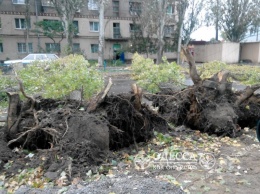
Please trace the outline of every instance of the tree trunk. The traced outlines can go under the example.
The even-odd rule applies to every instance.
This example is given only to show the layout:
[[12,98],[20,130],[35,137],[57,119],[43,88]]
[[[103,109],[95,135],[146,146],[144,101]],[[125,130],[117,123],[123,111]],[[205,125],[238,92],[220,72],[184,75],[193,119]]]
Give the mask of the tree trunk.
[[189,70],[190,76],[192,80],[195,85],[200,83],[202,81],[198,73],[197,74],[196,64],[195,66],[195,61],[194,57],[191,54],[188,48],[186,48],[182,47],[183,52],[187,59],[189,64]]
[[104,54],[103,50],[104,46],[104,0],[100,0],[99,15],[99,39],[98,56],[98,62],[99,66],[103,66],[104,58]]
[[13,134],[17,131],[12,131],[17,129],[15,128],[17,127],[12,127],[18,119],[19,115],[20,115],[20,111],[21,107],[19,94],[17,93],[8,92],[7,94],[9,99],[9,103],[7,119],[7,127],[10,133]]
[[157,31],[158,44],[157,45],[157,58],[156,63],[159,64],[162,62],[163,51],[164,45],[165,43],[163,39],[164,37],[164,31],[165,23],[166,13],[167,4],[165,0],[160,0],[158,3],[159,13],[161,13],[160,16],[160,20],[159,27]]

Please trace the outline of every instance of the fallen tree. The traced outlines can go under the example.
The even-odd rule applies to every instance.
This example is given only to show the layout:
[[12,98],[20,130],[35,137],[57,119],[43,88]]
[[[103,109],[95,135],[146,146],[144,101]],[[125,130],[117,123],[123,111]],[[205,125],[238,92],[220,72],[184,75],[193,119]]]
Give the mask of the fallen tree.
[[[112,80],[110,79],[106,88],[95,97],[88,101],[66,99],[66,100],[45,99],[40,97],[36,98],[26,94],[21,80],[17,77],[20,87],[21,92],[25,98],[24,102],[21,100],[18,93],[8,93],[9,99],[8,117],[5,128],[7,144],[11,149],[16,148],[20,148],[31,150],[35,150],[39,154],[38,158],[45,157],[44,164],[46,171],[54,164],[51,158],[61,158],[61,160],[56,161],[59,165],[51,172],[67,169],[72,165],[71,169],[70,176],[78,176],[78,172],[84,173],[79,176],[85,176],[89,166],[104,163],[108,157],[109,150],[115,150],[132,145],[138,147],[136,143],[148,141],[154,134],[154,130],[165,132],[169,129],[167,122],[147,106],[141,104],[142,90],[134,84],[132,94],[116,95],[106,96],[112,84]],[[34,163],[39,164],[40,160]]]
[[247,86],[245,90],[237,92],[232,91],[232,82],[230,82],[228,78],[236,79],[236,75],[234,75],[230,72],[224,69],[207,79],[202,79],[197,71],[194,58],[190,53],[188,49],[183,47],[182,50],[187,59],[189,66],[189,74],[194,84],[180,91],[167,91],[159,93],[160,94],[153,98],[154,106],[158,106],[159,113],[167,120],[177,125],[186,125],[193,129],[199,130],[210,134],[227,135],[231,137],[235,137],[241,134],[241,128],[246,127],[255,127],[260,117],[260,95],[253,93],[260,88],[259,84],[257,85]]

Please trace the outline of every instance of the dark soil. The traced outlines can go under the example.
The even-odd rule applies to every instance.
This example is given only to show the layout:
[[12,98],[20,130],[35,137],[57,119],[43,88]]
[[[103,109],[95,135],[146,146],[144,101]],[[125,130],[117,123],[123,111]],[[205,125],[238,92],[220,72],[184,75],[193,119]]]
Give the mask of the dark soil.
[[[81,104],[77,101],[59,101],[48,99],[39,99],[36,108],[38,124],[33,113],[27,111],[29,106],[25,103],[17,130],[19,134],[6,134],[0,133],[0,171],[5,174],[7,178],[11,177],[22,169],[42,167],[44,172],[44,176],[55,182],[60,176],[62,172],[66,173],[67,182],[68,186],[74,179],[79,177],[85,179],[87,174],[90,170],[94,173],[99,173],[99,164],[107,165],[109,169],[104,169],[102,173],[108,175],[114,160],[118,161],[121,157],[120,153],[131,153],[145,149],[150,150],[146,146],[154,136],[154,130],[176,137],[176,144],[181,141],[187,142],[186,138],[192,138],[196,143],[201,143],[201,138],[197,138],[197,132],[185,128],[179,132],[170,128],[167,121],[180,125],[184,124],[190,128],[211,134],[226,135],[236,137],[245,132],[240,128],[247,126],[252,127],[260,111],[256,104],[248,101],[238,108],[234,107],[232,103],[237,94],[231,93],[221,97],[213,90],[202,87],[195,87],[176,92],[159,94],[153,101],[155,106],[159,107],[160,116],[143,103],[141,109],[137,111],[133,104],[134,96],[129,92],[132,81],[128,76],[120,75],[118,83],[119,89],[112,87],[110,93],[96,111],[91,114],[87,112],[87,104]],[[67,193],[183,193],[180,187],[158,180],[158,176],[167,172],[160,170],[152,173],[147,176],[147,172],[137,172],[128,166],[119,171],[111,178],[102,179],[97,182],[88,183],[84,182],[66,188]],[[196,183],[195,188],[190,187],[195,193],[204,192],[204,179],[199,178],[206,172],[195,171],[192,184]],[[17,193],[60,193],[62,188],[57,188],[41,190],[35,190],[22,186]],[[11,149],[6,145],[9,140],[16,138],[21,134],[37,126],[41,126],[32,133],[25,135],[10,145]],[[258,151],[252,150],[252,159],[241,161],[241,165],[254,165]],[[227,179],[228,187],[235,191],[238,191],[233,182],[234,174],[224,174]],[[254,144],[253,136],[249,141],[245,133],[238,141],[244,146]],[[228,146],[223,146],[221,152],[230,155],[234,152],[234,147]],[[247,176],[256,188],[258,184],[253,175],[260,169],[252,170],[251,176]],[[215,189],[212,193],[216,194],[225,192],[225,189],[221,189],[214,184],[208,183]],[[168,171],[170,175],[178,178],[182,173],[174,171]],[[7,168],[3,166],[9,161],[13,161],[12,165]],[[27,157],[29,149],[34,153],[34,157]],[[241,193],[251,189],[243,186]],[[153,149],[161,150],[165,145]],[[128,177],[123,173],[130,170]],[[121,90],[126,94],[118,94]],[[183,182],[186,178],[179,177]],[[200,181],[203,183],[198,187]]]

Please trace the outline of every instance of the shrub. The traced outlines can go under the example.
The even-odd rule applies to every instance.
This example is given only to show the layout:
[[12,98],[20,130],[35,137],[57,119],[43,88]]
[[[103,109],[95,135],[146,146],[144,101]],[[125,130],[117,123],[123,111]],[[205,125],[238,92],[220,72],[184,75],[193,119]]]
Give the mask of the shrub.
[[154,64],[154,61],[151,59],[142,57],[142,56],[136,53],[133,57],[133,60],[131,68],[133,72],[133,78],[137,80],[137,84],[139,85],[150,92],[154,93],[160,91],[159,87],[161,84],[168,83],[172,83],[176,85],[181,85],[183,81],[184,77],[185,76],[181,73],[181,69],[180,66],[175,63],[176,62],[169,63],[166,58],[163,58],[163,62],[162,63],[158,65]]
[[26,93],[31,94],[40,93],[46,98],[61,98],[67,96],[71,91],[76,90],[80,90],[83,85],[84,92],[84,98],[87,99],[91,97],[96,92],[100,91],[103,85],[103,79],[101,74],[84,59],[84,57],[80,55],[76,56],[71,55],[54,61],[48,62],[35,62],[29,65],[18,72],[18,76],[20,77],[24,84],[25,90]]
[[260,69],[258,66],[254,66],[242,65],[244,66],[238,65],[234,65],[236,64],[229,65],[223,62],[216,61],[212,61],[214,62],[210,62],[205,64],[204,63],[202,67],[198,68],[201,73],[201,77],[203,78],[207,78],[211,77],[215,74],[222,70],[227,70],[231,72],[240,82],[246,85],[251,85],[258,84],[260,81]]

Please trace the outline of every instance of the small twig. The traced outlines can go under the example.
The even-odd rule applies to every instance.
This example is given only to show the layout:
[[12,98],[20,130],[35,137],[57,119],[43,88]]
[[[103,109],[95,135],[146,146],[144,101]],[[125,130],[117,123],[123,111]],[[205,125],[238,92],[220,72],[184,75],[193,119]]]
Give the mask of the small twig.
[[65,120],[66,126],[66,130],[63,135],[62,138],[65,136],[69,128],[68,125],[67,119]]

